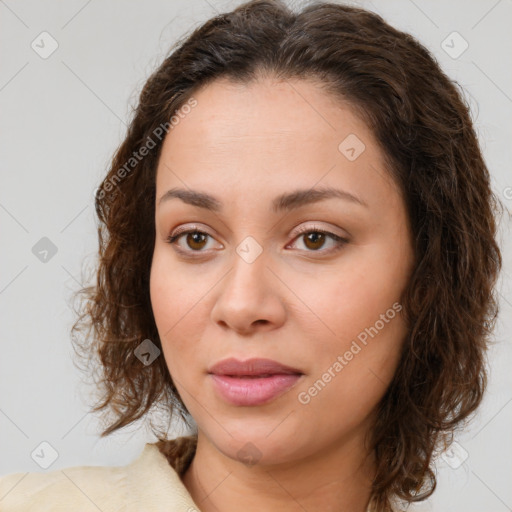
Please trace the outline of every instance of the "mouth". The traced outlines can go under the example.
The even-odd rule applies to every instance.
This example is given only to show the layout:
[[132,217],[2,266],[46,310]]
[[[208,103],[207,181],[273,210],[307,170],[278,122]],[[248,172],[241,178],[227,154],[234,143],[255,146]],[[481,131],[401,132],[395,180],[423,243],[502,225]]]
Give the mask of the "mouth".
[[269,359],[253,359],[242,361],[231,358],[219,362],[211,367],[208,372],[212,380],[214,389],[222,399],[232,405],[239,406],[255,406],[269,403],[287,391],[297,383],[304,374],[300,370]]
[[279,374],[303,374],[301,370],[292,367],[270,359],[255,358],[244,361],[241,361],[234,358],[229,358],[220,361],[209,368],[208,373],[219,375],[223,375],[235,377],[264,377]]

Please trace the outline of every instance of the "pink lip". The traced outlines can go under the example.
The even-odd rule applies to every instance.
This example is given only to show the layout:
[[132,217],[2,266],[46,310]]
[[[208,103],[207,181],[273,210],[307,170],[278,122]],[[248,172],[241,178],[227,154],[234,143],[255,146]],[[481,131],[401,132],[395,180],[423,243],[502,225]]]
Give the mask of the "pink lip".
[[303,374],[299,370],[268,359],[252,359],[245,361],[241,361],[231,358],[219,362],[209,369],[215,389],[227,402],[237,406],[255,406],[270,402],[289,389],[298,381]]

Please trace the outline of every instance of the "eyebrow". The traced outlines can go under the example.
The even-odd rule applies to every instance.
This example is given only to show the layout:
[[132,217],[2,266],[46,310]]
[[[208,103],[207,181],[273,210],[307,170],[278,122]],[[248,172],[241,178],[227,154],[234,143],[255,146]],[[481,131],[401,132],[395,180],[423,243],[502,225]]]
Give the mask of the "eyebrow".
[[[336,198],[354,203],[365,207],[369,207],[366,202],[354,195],[346,191],[329,187],[323,187],[311,189],[300,189],[277,196],[272,202],[272,212],[279,213],[296,209],[306,205],[316,203],[327,199]],[[208,193],[178,188],[173,188],[163,194],[158,203],[159,205],[166,201],[175,198],[179,199],[187,204],[215,212],[221,212],[223,207],[222,202]]]

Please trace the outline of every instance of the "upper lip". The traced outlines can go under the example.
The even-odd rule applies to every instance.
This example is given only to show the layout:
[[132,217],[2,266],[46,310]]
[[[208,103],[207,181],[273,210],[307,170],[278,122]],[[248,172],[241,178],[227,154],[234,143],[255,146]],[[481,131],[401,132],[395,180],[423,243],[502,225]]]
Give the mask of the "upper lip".
[[228,358],[218,362],[209,368],[208,373],[220,375],[245,376],[263,375],[267,374],[271,375],[278,374],[301,374],[303,373],[299,370],[270,359],[256,358],[241,361],[234,358]]

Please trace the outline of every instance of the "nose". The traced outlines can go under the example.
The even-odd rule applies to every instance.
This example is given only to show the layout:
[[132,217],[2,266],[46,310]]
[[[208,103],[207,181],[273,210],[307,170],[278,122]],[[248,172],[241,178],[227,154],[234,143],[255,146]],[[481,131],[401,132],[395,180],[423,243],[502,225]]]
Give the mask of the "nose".
[[218,295],[211,312],[211,317],[213,321],[225,329],[231,329],[242,335],[268,331],[278,328],[285,322],[286,312],[283,299],[280,294],[283,289],[282,283],[268,265],[268,259],[263,251],[255,261],[249,262],[235,253],[233,266],[217,287]]

